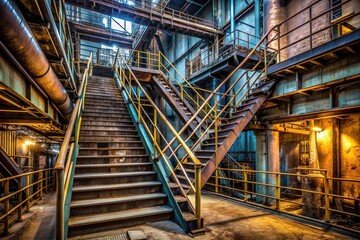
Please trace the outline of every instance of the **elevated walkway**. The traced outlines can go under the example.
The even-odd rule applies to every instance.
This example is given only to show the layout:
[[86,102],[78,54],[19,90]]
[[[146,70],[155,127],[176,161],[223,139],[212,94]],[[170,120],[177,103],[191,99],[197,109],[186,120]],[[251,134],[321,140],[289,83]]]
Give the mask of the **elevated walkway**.
[[162,29],[183,34],[211,40],[218,34],[222,32],[216,28],[213,22],[195,17],[182,12],[165,7],[165,8],[150,3],[146,1],[135,0],[130,3],[126,1],[96,0],[65,0],[66,3],[93,11],[109,15],[133,22],[141,25],[150,26],[155,26]]

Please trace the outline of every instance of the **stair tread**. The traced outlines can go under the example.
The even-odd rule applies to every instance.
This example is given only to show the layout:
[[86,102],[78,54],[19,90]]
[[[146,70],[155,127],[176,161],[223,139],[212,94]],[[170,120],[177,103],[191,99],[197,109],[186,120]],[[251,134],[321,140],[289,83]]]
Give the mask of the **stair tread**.
[[[79,143],[115,143],[111,140],[79,140]],[[121,143],[142,143],[139,139],[139,141],[126,140],[122,140]]]
[[[184,164],[187,165],[193,165],[194,167],[194,163],[192,162],[185,162],[187,163],[183,163],[184,166]],[[201,163],[201,166],[206,166],[206,164],[205,163]]]
[[182,212],[182,214],[185,220],[188,221],[193,221],[197,219],[193,213],[187,212]]
[[179,195],[175,195],[174,197],[177,203],[178,202],[187,202],[187,198],[184,197]]
[[133,201],[149,200],[150,199],[162,198],[166,197],[166,194],[162,193],[149,193],[150,194],[129,195],[131,196],[117,197],[92,199],[82,200],[73,200],[71,203],[71,208],[80,207],[88,207],[102,205],[106,204],[123,203]]
[[[136,129],[123,129],[119,130],[121,129],[116,130],[108,129],[99,129],[95,128],[93,129],[81,129],[81,132],[95,131],[106,132],[137,132]],[[113,135],[109,135],[107,136],[111,136]],[[134,128],[134,126],[131,127]]]
[[132,166],[141,166],[152,165],[152,163],[150,162],[145,162],[143,163],[125,163],[107,164],[78,164],[77,163],[76,168],[98,168],[115,167]]
[[129,172],[111,173],[94,173],[76,174],[75,173],[74,178],[78,179],[89,178],[94,178],[113,177],[125,177],[129,176],[148,175],[152,175],[157,173],[154,171],[137,171],[135,172]]
[[132,135],[127,135],[123,134],[125,135],[99,135],[93,136],[87,135],[86,136],[84,135],[79,137],[135,137],[139,138],[140,137],[136,134]]
[[91,150],[98,151],[111,150],[115,150],[113,151],[118,150],[143,150],[146,148],[142,147],[111,147],[113,148],[109,147],[98,147],[100,148],[94,147],[81,147],[80,145],[79,150]]
[[167,206],[156,206],[154,207],[140,208],[129,210],[124,211],[114,212],[103,214],[96,214],[81,216],[71,217],[69,220],[69,227],[76,227],[95,224],[116,221],[125,220],[129,219],[145,217],[155,215],[170,213],[174,210]]
[[168,185],[170,188],[176,188],[180,186],[178,184],[173,182],[169,182]]
[[157,186],[161,185],[161,182],[159,181],[147,181],[145,182],[126,183],[118,184],[99,185],[89,186],[77,186],[73,187],[73,192],[78,192],[97,191],[105,190],[120,189],[131,188],[142,187],[153,186]]
[[94,155],[96,156],[92,155],[79,155],[78,158],[105,158],[122,157],[148,157],[148,154],[136,154],[132,155]]

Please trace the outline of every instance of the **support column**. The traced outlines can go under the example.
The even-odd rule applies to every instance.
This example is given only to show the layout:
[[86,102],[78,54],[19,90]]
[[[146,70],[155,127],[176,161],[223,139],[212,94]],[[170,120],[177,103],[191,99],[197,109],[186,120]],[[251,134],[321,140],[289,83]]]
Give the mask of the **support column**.
[[235,29],[235,0],[230,0],[230,32],[232,32],[232,39],[236,38],[235,37],[234,33],[233,33]]
[[[287,17],[286,12],[286,8],[283,4],[281,0],[264,0],[264,34],[265,34],[273,28],[273,27],[286,20]],[[287,37],[285,36],[280,39],[280,44],[279,48],[283,47],[287,45]],[[279,41],[275,40],[269,44],[269,47],[276,49],[278,49],[278,42]],[[280,57],[282,61],[286,59],[287,58],[286,49],[285,49],[280,52],[281,57]],[[286,24],[282,24],[280,28],[280,33],[283,34],[287,32],[287,29]],[[268,39],[273,39],[277,33],[278,32],[274,31],[269,35]]]
[[[255,161],[257,171],[266,171],[267,154],[266,137],[266,132],[262,130],[258,130],[254,132],[254,133],[256,137],[256,163]],[[257,173],[256,176],[256,182],[262,183],[266,183],[266,175],[261,173]],[[256,185],[256,193],[261,194],[266,194],[266,187],[264,186]],[[264,204],[266,200],[266,199],[260,196],[256,196],[256,202]]]
[[[322,212],[320,208],[322,201],[322,194],[317,194],[306,192],[302,192],[302,202],[304,203],[303,210],[303,215],[309,217],[316,218],[318,219],[322,217]],[[303,189],[312,191],[316,191],[323,192],[323,175],[318,171],[312,171],[306,177],[302,179],[302,185]],[[319,169],[319,162],[317,148],[317,142],[316,135],[317,133],[313,130],[314,126],[314,120],[310,120],[310,151],[309,168],[314,168]]]
[[[268,165],[267,170],[270,172],[280,172],[280,148],[279,131],[267,130],[268,150]],[[267,174],[267,183],[272,185],[276,185],[276,175],[274,174]],[[267,195],[274,197],[276,197],[276,188],[274,187],[267,187]],[[268,198],[267,203],[271,205],[275,204],[275,199],[269,199]]]

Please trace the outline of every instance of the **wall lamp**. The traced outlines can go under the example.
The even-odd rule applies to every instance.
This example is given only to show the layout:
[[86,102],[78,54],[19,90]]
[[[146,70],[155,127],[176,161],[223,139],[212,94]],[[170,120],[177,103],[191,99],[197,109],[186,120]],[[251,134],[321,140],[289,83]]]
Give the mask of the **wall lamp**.
[[316,132],[320,132],[323,131],[321,124],[321,121],[319,120],[314,120],[314,125],[312,129],[312,130]]

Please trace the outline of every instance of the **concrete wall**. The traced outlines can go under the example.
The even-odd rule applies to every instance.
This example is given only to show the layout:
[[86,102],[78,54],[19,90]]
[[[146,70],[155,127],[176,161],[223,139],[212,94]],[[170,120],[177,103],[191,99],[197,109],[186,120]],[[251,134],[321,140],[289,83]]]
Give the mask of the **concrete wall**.
[[[322,29],[330,24],[330,14],[327,14],[318,18],[314,19],[311,24],[307,23],[310,19],[310,10],[308,9],[300,13],[286,23],[288,32],[298,27],[298,29],[294,31],[287,34],[287,46],[290,46],[286,50],[288,59],[303,52],[310,50],[310,38],[307,38],[295,44],[299,39],[310,35],[310,28],[314,33]],[[297,1],[293,0],[287,5],[286,9],[287,13],[287,17],[291,17],[300,11],[316,1],[317,0],[307,0]],[[327,29],[313,35],[312,40],[312,46],[313,48],[331,40],[331,29]],[[311,9],[311,14],[312,18],[317,16],[329,8],[329,0],[323,0],[318,3],[314,4]]]
[[[360,114],[354,114],[340,121],[340,148],[341,170],[341,174],[340,172],[342,178],[359,179],[360,177]],[[358,198],[360,198],[360,183],[347,183],[345,182],[341,184],[341,192],[343,195]]]

